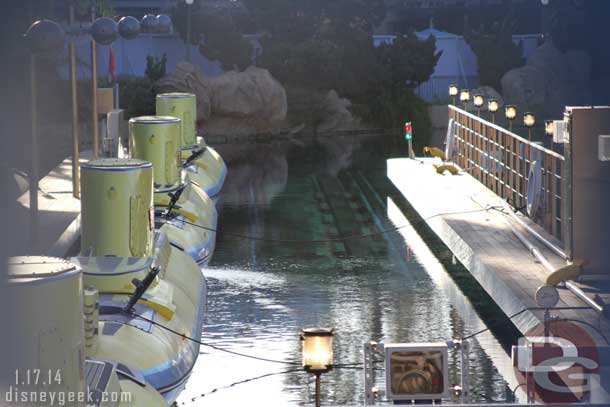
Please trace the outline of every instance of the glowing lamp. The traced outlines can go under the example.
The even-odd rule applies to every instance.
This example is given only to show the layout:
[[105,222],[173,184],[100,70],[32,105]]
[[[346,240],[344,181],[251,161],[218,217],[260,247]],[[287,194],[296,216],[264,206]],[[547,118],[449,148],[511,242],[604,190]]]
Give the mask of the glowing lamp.
[[474,97],[473,102],[476,107],[479,108],[484,105],[484,98],[482,95],[478,94],[476,95],[474,95]]
[[545,120],[545,131],[546,135],[551,136],[553,135],[554,131],[553,120]]
[[470,94],[469,90],[465,89],[464,89],[460,91],[460,102],[465,103],[467,103],[470,99]]
[[493,113],[497,112],[499,108],[499,104],[498,100],[494,99],[489,99],[488,102],[488,108],[489,112]]
[[526,112],[523,117],[523,122],[526,127],[530,128],[534,126],[535,124],[535,118],[534,114],[530,112]]
[[310,328],[304,328],[301,333],[302,349],[302,362],[304,370],[310,373],[319,374],[328,372],[332,369],[333,355],[333,340],[334,330],[325,328],[312,327]]
[[507,105],[505,109],[505,115],[506,119],[511,120],[512,120],[516,117],[517,113],[517,109],[516,106],[512,105]]
[[453,97],[458,95],[458,89],[457,85],[453,84],[452,83],[449,87],[449,95]]

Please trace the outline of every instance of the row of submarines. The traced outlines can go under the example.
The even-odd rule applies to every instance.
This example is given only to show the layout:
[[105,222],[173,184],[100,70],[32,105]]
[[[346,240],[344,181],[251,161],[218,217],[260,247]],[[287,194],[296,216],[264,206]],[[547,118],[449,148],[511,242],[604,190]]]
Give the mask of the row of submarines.
[[9,260],[10,291],[24,320],[33,321],[19,346],[31,360],[20,360],[20,366],[35,366],[44,372],[58,370],[53,380],[36,384],[36,392],[76,392],[95,396],[93,405],[108,406],[156,407],[173,403],[184,386],[199,354],[199,342],[187,338],[200,338],[206,303],[206,283],[200,267],[210,261],[215,245],[217,218],[215,204],[226,175],[226,166],[217,152],[196,137],[196,100],[193,94],[172,93],[157,95],[157,116],[136,117],[130,120],[129,158],[101,158],[81,164],[81,246],[78,255],[68,260],[48,257],[16,257]]

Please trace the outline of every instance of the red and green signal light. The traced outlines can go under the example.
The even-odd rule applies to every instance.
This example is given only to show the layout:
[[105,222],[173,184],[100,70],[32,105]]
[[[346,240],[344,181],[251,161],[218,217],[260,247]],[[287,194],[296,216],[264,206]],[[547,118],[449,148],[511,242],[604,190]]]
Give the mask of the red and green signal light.
[[412,140],[412,126],[411,122],[405,122],[405,139],[408,140]]

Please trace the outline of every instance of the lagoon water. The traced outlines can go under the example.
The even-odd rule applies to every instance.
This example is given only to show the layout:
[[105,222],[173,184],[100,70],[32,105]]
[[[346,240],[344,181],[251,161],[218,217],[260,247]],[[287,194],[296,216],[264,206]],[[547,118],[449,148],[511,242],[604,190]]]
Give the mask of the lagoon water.
[[[361,364],[363,344],[372,340],[380,342],[434,342],[465,336],[484,327],[470,301],[453,281],[401,212],[384,172],[385,160],[383,154],[371,154],[370,143],[349,144],[349,158],[336,156],[338,149],[325,146],[284,148],[274,156],[274,162],[258,162],[252,158],[230,168],[225,192],[220,206],[219,239],[212,263],[204,272],[208,283],[208,304],[202,340],[206,343],[231,351],[289,363],[276,363],[252,359],[202,346],[200,356],[186,388],[178,400],[178,405],[207,406],[289,406],[312,405],[314,396],[313,378],[299,369],[300,355],[299,330],[305,326],[315,325],[335,328],[334,364]],[[506,400],[512,386],[508,356],[493,334],[487,333],[471,341],[469,374],[473,401]],[[322,376],[322,405],[347,405],[364,404],[364,383],[362,370],[355,368],[336,369]],[[322,240],[351,235],[365,235],[400,226],[398,231],[344,241],[296,243],[287,240]],[[453,385],[459,381],[458,354],[450,352],[450,380]],[[384,388],[384,373],[380,363],[375,374],[377,387]],[[256,376],[286,371],[230,387],[224,387]],[[244,235],[261,239],[244,239]]]

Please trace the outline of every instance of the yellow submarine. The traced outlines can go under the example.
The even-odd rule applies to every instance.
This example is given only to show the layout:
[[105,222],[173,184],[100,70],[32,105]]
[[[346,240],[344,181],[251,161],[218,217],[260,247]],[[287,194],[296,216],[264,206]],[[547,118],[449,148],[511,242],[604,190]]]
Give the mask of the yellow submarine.
[[[97,324],[98,310],[95,306],[95,289],[83,289],[83,273],[79,266],[64,259],[38,256],[9,257],[7,279],[9,299],[14,317],[26,322],[18,335],[9,336],[8,341],[19,341],[11,344],[15,361],[11,363],[17,382],[4,396],[8,404],[22,402],[24,393],[28,398],[28,405],[50,405],[51,399],[55,405],[115,407],[167,407],[168,403],[133,365],[115,360],[95,358],[84,350],[94,346],[93,328]],[[35,380],[30,380],[33,371],[39,373]]]
[[153,165],[147,161],[131,158],[125,159],[109,158],[95,160],[81,164],[81,249],[79,255],[70,261],[83,270],[83,284],[99,304],[99,315],[93,326],[87,328],[87,336],[91,338],[85,350],[88,357],[103,360],[110,360],[133,369],[148,383],[162,394],[168,402],[174,401],[186,382],[199,354],[199,343],[184,337],[199,338],[201,334],[206,298],[206,284],[202,272],[189,253],[172,243],[171,235],[180,242],[189,240],[180,235],[182,229],[167,222],[156,231],[153,201]]
[[206,265],[210,260],[215,247],[217,220],[217,212],[214,203],[199,185],[189,180],[182,181],[181,168],[181,118],[169,116],[143,116],[129,119],[129,152],[131,157],[148,161],[153,164],[154,182],[154,200],[156,225],[160,231],[166,234],[172,246],[187,253],[200,265]]
[[170,116],[180,118],[182,123],[181,132],[182,151],[181,156],[184,176],[196,184],[206,192],[208,196],[216,202],[226,177],[227,168],[221,156],[212,147],[207,146],[203,138],[198,138],[196,130],[197,114],[196,95],[189,93],[164,93],[156,95],[156,114],[160,116]]

